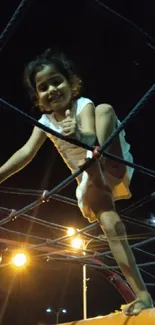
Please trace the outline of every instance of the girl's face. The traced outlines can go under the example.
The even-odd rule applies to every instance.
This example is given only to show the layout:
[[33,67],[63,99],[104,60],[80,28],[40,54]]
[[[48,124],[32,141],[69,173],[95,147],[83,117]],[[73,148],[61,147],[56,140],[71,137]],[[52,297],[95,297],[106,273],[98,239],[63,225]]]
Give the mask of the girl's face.
[[72,94],[71,87],[69,83],[65,77],[56,69],[54,65],[45,65],[43,69],[41,71],[37,73],[35,78],[37,95],[41,111],[46,113],[49,114],[54,111],[58,115],[63,113],[63,111],[65,116],[65,110],[67,109],[71,102],[72,98]]

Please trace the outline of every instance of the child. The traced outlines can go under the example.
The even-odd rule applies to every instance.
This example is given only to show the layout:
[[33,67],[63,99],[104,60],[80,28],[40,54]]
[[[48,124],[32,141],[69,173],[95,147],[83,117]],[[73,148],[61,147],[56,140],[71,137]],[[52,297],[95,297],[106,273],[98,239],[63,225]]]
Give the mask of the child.
[[[120,122],[119,122],[113,109],[109,104],[101,104],[95,108],[93,102],[86,98],[80,97],[81,81],[73,71],[70,64],[62,54],[53,54],[51,50],[47,50],[34,61],[30,62],[25,71],[25,80],[30,92],[31,97],[43,114],[39,121],[50,128],[69,137],[73,137],[81,141],[90,145],[95,145],[97,141],[101,147],[107,139]],[[141,310],[152,307],[152,301],[143,281],[136,265],[134,257],[127,241],[125,229],[124,225],[115,210],[114,205],[115,200],[131,197],[129,186],[133,171],[131,168],[103,158],[96,161],[85,171],[77,178],[78,184],[76,192],[78,204],[84,216],[91,222],[98,220],[107,237],[112,252],[119,266],[137,298],[134,302],[126,306],[124,312],[128,315],[135,315],[141,312]],[[47,137],[51,139],[62,157],[73,173],[84,162],[87,157],[92,157],[92,153],[46,133],[37,127],[34,127],[33,133],[25,145],[14,154],[0,169],[0,183],[26,166],[35,156]],[[123,130],[107,150],[113,154],[123,157],[127,160],[132,161],[132,157],[129,151],[130,147],[125,140],[125,134]]]

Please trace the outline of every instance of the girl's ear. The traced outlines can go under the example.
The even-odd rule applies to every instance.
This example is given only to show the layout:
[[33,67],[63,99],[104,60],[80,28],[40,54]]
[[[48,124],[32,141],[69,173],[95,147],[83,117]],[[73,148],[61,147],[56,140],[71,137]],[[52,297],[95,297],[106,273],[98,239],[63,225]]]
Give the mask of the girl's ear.
[[40,112],[44,112],[43,108],[39,102],[38,98],[36,96],[34,102],[34,107],[38,109]]
[[42,112],[44,112],[44,110],[42,106],[38,103],[39,110]]
[[72,99],[73,99],[77,98],[80,94],[82,87],[82,81],[77,75],[73,75],[71,78],[70,82],[71,86],[72,94]]

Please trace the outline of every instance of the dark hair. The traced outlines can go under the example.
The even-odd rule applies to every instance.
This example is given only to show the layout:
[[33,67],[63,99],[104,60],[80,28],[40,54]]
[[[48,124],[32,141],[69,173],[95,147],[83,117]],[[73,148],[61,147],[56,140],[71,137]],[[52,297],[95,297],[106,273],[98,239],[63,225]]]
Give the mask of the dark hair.
[[27,86],[30,97],[33,102],[37,103],[36,89],[35,78],[37,72],[41,71],[44,67],[46,65],[54,65],[59,72],[65,77],[71,86],[72,89],[73,99],[75,99],[79,97],[81,92],[82,87],[82,83],[81,79],[77,76],[73,67],[73,63],[68,60],[63,53],[54,52],[50,49],[48,49],[39,56],[33,61],[30,62],[27,66],[24,72],[24,81],[26,86]]

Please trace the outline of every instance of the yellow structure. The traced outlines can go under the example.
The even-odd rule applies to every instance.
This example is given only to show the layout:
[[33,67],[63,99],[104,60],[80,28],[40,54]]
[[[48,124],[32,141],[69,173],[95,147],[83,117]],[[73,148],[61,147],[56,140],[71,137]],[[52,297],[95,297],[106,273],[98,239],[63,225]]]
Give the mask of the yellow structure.
[[91,319],[76,321],[75,321],[63,324],[66,325],[155,325],[155,308],[153,308],[142,311],[139,315],[135,316],[125,316],[124,313],[120,312],[113,313],[106,316],[93,318]]

